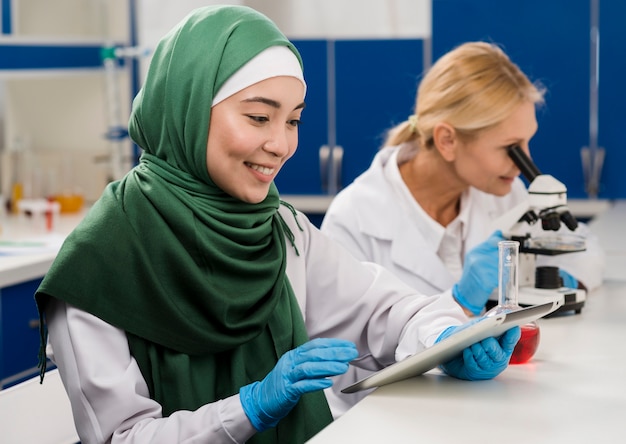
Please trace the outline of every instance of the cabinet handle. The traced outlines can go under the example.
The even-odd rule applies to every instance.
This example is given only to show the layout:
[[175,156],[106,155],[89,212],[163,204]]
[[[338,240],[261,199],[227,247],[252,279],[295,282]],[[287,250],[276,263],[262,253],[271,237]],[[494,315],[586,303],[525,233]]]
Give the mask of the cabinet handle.
[[327,145],[322,145],[319,150],[320,177],[321,187],[323,192],[328,192],[328,180],[330,156],[330,147]]
[[343,155],[344,151],[341,146],[336,146],[332,147],[328,145],[324,145],[319,149],[320,173],[321,185],[323,191],[331,195],[335,195],[341,188],[341,176]]
[[329,194],[334,195],[342,188],[342,176],[341,178],[343,156],[344,152],[343,148],[340,146],[335,146],[332,151],[332,161],[330,169],[329,186]]

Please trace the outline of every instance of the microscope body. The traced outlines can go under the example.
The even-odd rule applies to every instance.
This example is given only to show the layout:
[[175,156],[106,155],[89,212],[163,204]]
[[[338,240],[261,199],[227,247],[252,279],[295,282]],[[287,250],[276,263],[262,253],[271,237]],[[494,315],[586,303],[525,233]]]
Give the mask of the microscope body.
[[[586,300],[586,292],[582,289],[564,287],[557,267],[537,266],[537,255],[557,255],[585,250],[584,240],[559,230],[563,224],[572,232],[577,228],[577,221],[568,210],[565,185],[550,175],[537,174],[528,187],[528,198],[495,221],[493,229],[501,230],[505,238],[520,241],[519,272],[519,290],[518,301],[521,306],[535,305],[553,301],[563,300],[563,305],[557,311],[574,311],[579,314]],[[489,299],[497,301],[497,291]],[[536,224],[541,224],[542,231],[537,229]]]

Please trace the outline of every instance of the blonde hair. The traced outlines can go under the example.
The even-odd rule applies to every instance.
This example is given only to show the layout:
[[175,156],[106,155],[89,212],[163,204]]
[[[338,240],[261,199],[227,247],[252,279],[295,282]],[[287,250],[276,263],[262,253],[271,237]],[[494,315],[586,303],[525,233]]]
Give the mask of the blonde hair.
[[517,106],[526,101],[536,104],[543,103],[544,89],[538,84],[533,84],[497,45],[484,42],[468,42],[457,47],[440,58],[425,75],[420,83],[417,94],[414,115],[408,119],[389,130],[384,146],[392,146],[416,140],[424,147],[433,147],[433,128],[438,123],[444,121],[454,127],[459,135],[467,140],[474,137],[481,131],[497,125],[509,116]]

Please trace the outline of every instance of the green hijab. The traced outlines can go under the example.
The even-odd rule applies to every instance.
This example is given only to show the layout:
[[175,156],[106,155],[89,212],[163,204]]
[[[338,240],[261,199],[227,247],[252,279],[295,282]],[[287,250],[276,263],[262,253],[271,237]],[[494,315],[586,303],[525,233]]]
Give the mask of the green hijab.
[[[254,56],[272,45],[288,46],[300,60],[299,53],[269,19],[250,8],[235,6],[215,6],[196,9],[158,43],[144,86],[134,101],[129,127],[131,138],[144,150],[139,164],[122,179],[109,185],[78,227],[70,234],[35,295],[42,316],[49,297],[59,298],[125,331],[133,354],[149,387],[151,396],[162,405],[164,416],[181,409],[194,410],[203,405],[236,394],[242,386],[266,377],[282,354],[308,340],[302,316],[286,274],[286,237],[293,237],[278,213],[279,195],[273,183],[265,200],[258,204],[245,203],[226,194],[214,184],[207,172],[206,150],[212,99],[223,83]],[[332,420],[323,392],[305,395],[293,411],[274,428],[255,435],[250,443],[303,443]]]

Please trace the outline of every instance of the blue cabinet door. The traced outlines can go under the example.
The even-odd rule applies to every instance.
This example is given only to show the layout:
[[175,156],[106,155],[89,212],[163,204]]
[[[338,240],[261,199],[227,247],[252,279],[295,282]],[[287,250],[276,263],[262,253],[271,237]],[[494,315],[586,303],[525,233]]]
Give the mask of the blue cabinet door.
[[[387,129],[411,115],[414,104],[416,88],[423,66],[423,40],[343,40],[334,42],[334,63],[336,144],[344,149],[339,188],[345,186],[366,169],[383,142]],[[305,74],[308,88],[302,126],[300,128],[299,147],[293,158],[289,160],[277,178],[276,183],[281,194],[326,194],[329,186],[321,181],[320,148],[330,143],[328,135],[329,101],[327,56],[330,44],[325,40],[294,41],[303,58]]]
[[344,148],[341,185],[346,186],[367,168],[384,141],[388,129],[407,118],[413,111],[417,87],[423,68],[423,41],[416,39],[370,40],[338,41],[336,49],[337,82],[337,143]]
[[34,298],[34,294],[42,280],[34,280],[0,289],[0,327],[2,332],[0,344],[0,378],[2,385],[6,386],[32,376],[37,372],[39,344],[38,314]]

